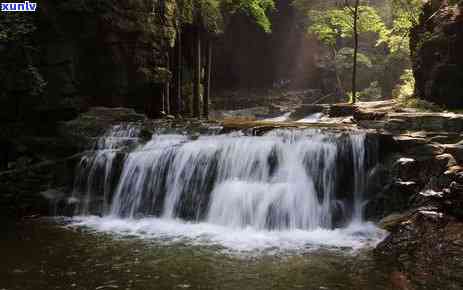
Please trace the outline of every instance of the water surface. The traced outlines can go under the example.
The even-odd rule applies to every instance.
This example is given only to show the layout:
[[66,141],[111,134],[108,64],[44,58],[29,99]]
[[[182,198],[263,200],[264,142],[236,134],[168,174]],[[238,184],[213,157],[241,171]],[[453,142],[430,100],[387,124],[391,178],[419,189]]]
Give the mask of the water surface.
[[375,263],[371,256],[369,247],[354,251],[348,248],[318,247],[309,251],[285,250],[264,253],[253,251],[244,252],[235,250],[225,251],[223,246],[208,244],[194,244],[182,239],[168,241],[154,238],[99,232],[87,227],[69,226],[69,221],[56,220],[31,220],[18,223],[10,222],[4,226],[6,235],[0,237],[0,253],[2,260],[0,267],[0,289],[177,289],[353,289],[391,289],[388,284],[388,271]]

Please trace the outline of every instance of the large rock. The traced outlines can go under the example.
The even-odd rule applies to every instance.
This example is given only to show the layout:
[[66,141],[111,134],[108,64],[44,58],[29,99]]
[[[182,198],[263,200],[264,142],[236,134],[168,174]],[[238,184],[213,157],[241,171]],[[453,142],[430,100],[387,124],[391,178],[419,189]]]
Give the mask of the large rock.
[[443,132],[461,132],[463,129],[463,115],[451,113],[420,113],[392,113],[388,115],[389,120],[386,124],[385,129],[396,131],[420,131]]
[[91,109],[87,112],[82,114],[76,119],[60,124],[58,131],[59,133],[76,152],[87,149],[97,139],[113,126],[121,124],[136,124],[141,125],[147,120],[145,115],[136,113],[133,109],[125,108],[116,108],[96,107]]
[[463,55],[461,52],[463,49],[463,4],[460,0],[460,5],[448,6],[448,0],[434,0],[424,4],[423,11],[419,23],[412,29],[411,38],[411,44],[413,68],[416,81],[416,95],[421,98],[449,108],[463,108]]
[[400,213],[406,210],[410,207],[410,201],[412,197],[419,191],[419,186],[416,182],[412,181],[404,181],[396,180],[393,182],[385,186],[382,191],[368,202],[365,208],[365,215],[368,219],[375,220],[379,220],[388,215],[392,213]]
[[69,157],[58,160],[45,161],[22,168],[0,172],[0,210],[2,214],[6,213],[12,217],[23,217],[29,215],[54,215],[54,204],[48,200],[48,196],[41,194],[41,192],[51,192],[53,188],[61,188],[65,191],[70,192],[73,182],[74,171],[76,163],[82,158],[83,154],[77,154]]
[[385,113],[381,111],[367,110],[359,109],[354,115],[356,122],[362,127],[368,129],[379,129],[397,134],[397,133],[408,132],[426,132],[428,135],[432,133],[432,137],[440,137],[435,140],[457,140],[461,137],[461,133],[463,130],[463,114],[428,112],[393,112]]

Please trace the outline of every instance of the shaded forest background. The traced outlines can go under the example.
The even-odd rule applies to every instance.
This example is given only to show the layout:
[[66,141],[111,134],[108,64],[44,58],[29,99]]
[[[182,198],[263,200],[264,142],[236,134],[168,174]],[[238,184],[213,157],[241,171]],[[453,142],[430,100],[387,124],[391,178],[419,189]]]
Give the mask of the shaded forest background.
[[[100,0],[96,1],[78,0],[44,0],[39,2],[39,12],[35,14],[2,14],[0,21],[0,51],[3,57],[0,61],[0,120],[7,122],[34,120],[51,121],[71,119],[90,106],[130,107],[154,117],[168,114],[187,116],[207,115],[212,97],[225,97],[233,95],[225,92],[236,91],[238,95],[259,89],[264,94],[278,94],[283,91],[297,90],[307,97],[306,102],[347,102],[351,91],[352,53],[352,16],[346,1],[284,0],[224,0],[130,0],[126,1]],[[372,0],[361,2],[359,22],[360,36],[358,63],[358,87],[360,100],[377,100],[395,97],[410,105],[422,104],[415,96],[442,106],[461,107],[461,56],[457,53],[461,45],[461,1],[430,1],[424,5],[419,0]],[[233,104],[233,97],[224,100]],[[415,90],[415,78],[418,82]]]

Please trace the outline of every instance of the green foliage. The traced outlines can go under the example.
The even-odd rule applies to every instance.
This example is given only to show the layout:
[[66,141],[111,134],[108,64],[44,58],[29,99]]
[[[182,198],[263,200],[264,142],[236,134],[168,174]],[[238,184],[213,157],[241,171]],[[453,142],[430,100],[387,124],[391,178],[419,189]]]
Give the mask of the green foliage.
[[393,97],[400,100],[406,100],[412,98],[414,95],[415,84],[415,80],[411,69],[406,69],[400,79],[400,82],[393,91]]
[[363,90],[358,93],[358,99],[361,101],[376,101],[381,99],[382,97],[382,90],[380,86],[378,81],[375,81],[371,83],[369,87]]
[[268,13],[275,9],[275,5],[274,0],[223,0],[223,8],[230,13],[234,13],[239,12],[249,16],[255,21],[258,26],[262,28],[266,32],[271,32],[271,23],[268,17]]
[[205,29],[211,32],[216,33],[220,32],[223,28],[223,17],[221,9],[221,0],[176,0],[179,12],[178,16],[180,23],[194,24],[199,25]]
[[[353,66],[352,61],[354,50],[351,48],[346,47],[339,50],[339,51],[336,56],[336,65],[338,70],[343,71],[341,70],[351,71]],[[368,68],[372,68],[373,65],[370,58],[365,54],[361,53],[358,53],[357,58],[359,68],[360,67]]]
[[[334,8],[322,11],[323,10],[311,10],[307,12],[307,14],[309,21],[308,32],[317,36],[325,45],[335,48],[337,41],[341,38],[350,38],[353,34],[353,15],[351,10],[348,6],[341,8]],[[375,8],[368,6],[359,6],[359,16],[358,29],[359,33],[373,32],[378,34],[379,38],[380,39],[386,38],[387,30],[385,25]]]
[[415,80],[411,69],[407,69],[401,77],[400,82],[393,91],[393,95],[397,102],[400,107],[405,108],[413,108],[422,111],[442,111],[442,108],[433,103],[417,98],[414,94],[415,84]]
[[393,23],[389,30],[387,35],[383,40],[388,43],[391,53],[402,51],[409,53],[409,34],[412,27],[418,23],[419,16],[421,12],[422,2],[421,0],[394,0],[391,2],[392,10]]
[[222,31],[224,27],[224,18],[234,14],[239,13],[246,15],[253,19],[258,26],[266,32],[271,32],[271,23],[268,17],[270,13],[274,10],[275,5],[273,0],[177,0],[177,4],[179,9],[179,19],[181,23],[195,24],[199,24],[207,30],[211,32],[217,33]]
[[26,41],[26,38],[32,34],[36,29],[36,27],[30,14],[26,13],[2,13],[0,20],[0,41],[5,42],[14,42],[12,41],[22,42]]
[[6,89],[3,93],[13,90],[22,90],[27,91],[30,96],[37,96],[43,93],[46,83],[39,71],[32,63],[32,55],[34,48],[31,42],[32,33],[36,31],[33,15],[26,13],[3,13],[0,19],[0,41],[5,46],[2,59],[0,57],[0,86]]
[[[367,1],[360,1],[361,5],[359,11],[358,28],[360,40],[359,68],[358,72],[359,84],[360,89],[369,90],[368,93],[375,91],[372,87],[368,88],[368,84],[373,83],[380,87],[384,96],[390,96],[393,88],[397,85],[404,70],[410,68],[410,61],[409,36],[410,30],[418,21],[422,5],[422,0],[415,0]],[[331,56],[335,62],[341,80],[347,91],[349,87],[348,81],[351,77],[348,71],[352,66],[352,54],[353,30],[353,10],[350,5],[354,1],[318,0],[294,0],[294,5],[305,16],[308,34],[316,36],[322,43],[331,49]]]

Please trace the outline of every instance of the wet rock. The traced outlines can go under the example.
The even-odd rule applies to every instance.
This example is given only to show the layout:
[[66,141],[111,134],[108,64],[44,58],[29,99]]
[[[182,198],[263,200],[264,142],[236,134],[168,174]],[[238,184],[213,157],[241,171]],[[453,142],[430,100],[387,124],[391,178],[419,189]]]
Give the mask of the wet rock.
[[439,155],[444,153],[444,149],[440,144],[436,143],[428,143],[430,144],[425,144],[414,147],[416,148],[410,147],[412,148],[407,148],[404,152],[412,154],[418,158],[421,159],[425,159],[431,156]]
[[388,227],[391,231],[390,235],[382,242],[378,245],[375,251],[376,257],[384,263],[387,263],[407,274],[413,284],[419,289],[440,289],[444,290],[461,289],[463,286],[463,260],[460,253],[463,249],[463,223],[457,221],[442,214],[438,209],[429,208],[417,209],[414,213],[390,219],[395,221],[394,227]]
[[365,214],[367,218],[375,220],[379,220],[388,215],[392,213],[398,213],[402,212],[406,210],[410,207],[410,200],[412,196],[416,194],[417,191],[419,191],[419,186],[416,182],[410,181],[406,182],[398,180],[392,183],[387,185],[382,191],[368,202],[365,208]]
[[356,109],[356,107],[350,104],[336,104],[331,106],[330,106],[328,114],[329,114],[329,116],[334,118],[339,117],[353,116]]
[[71,121],[65,122],[60,125],[58,130],[61,136],[63,136],[70,146],[75,146],[75,152],[87,149],[89,144],[93,144],[95,140],[101,136],[109,129],[113,126],[123,123],[132,123],[141,124],[147,120],[145,115],[136,113],[135,110],[127,108],[114,108],[96,107],[91,109],[87,112],[82,114],[77,118]]
[[321,113],[326,114],[329,110],[328,106],[324,105],[303,104],[299,106],[292,112],[291,117],[293,120],[297,120],[302,119],[310,115],[316,114],[317,113]]
[[446,167],[449,168],[457,165],[457,163],[454,157],[450,154],[440,154],[442,155],[438,155],[435,157],[436,161],[437,161],[442,164]]
[[357,107],[354,111],[353,116],[356,121],[373,120],[380,120],[384,119],[387,115],[387,113],[386,112],[368,111]]
[[411,214],[410,212],[405,212],[407,213],[394,213],[389,215],[385,217],[379,221],[378,226],[383,229],[390,231],[394,230],[397,226],[409,219]]
[[423,207],[427,206],[438,207],[444,202],[444,193],[442,192],[438,192],[431,190],[428,190],[420,192],[413,196],[412,200],[410,202],[412,208]]
[[413,290],[414,288],[411,284],[411,283],[406,274],[398,271],[394,271],[391,275],[390,277],[391,283],[394,288],[394,289],[403,290]]
[[463,115],[451,113],[423,113],[418,112],[414,113],[392,113],[388,114],[388,120],[385,124],[384,129],[394,131],[421,131],[456,132],[460,133],[463,128]]
[[428,141],[424,138],[420,137],[415,137],[407,135],[400,135],[398,136],[394,136],[393,138],[399,148],[400,152],[410,151],[414,149],[416,147],[420,145],[426,145]]
[[437,132],[439,133],[434,134],[430,134],[429,139],[430,142],[444,144],[453,144],[458,142],[462,140],[463,138],[463,136],[457,133]]
[[459,164],[463,164],[463,144],[461,143],[457,143],[459,144],[452,144],[444,145],[444,152],[450,154],[455,157]]
[[76,162],[84,155],[78,154],[64,159],[47,161],[32,165],[25,168],[0,172],[0,210],[9,212],[13,216],[19,217],[33,215],[42,215],[53,214],[50,204],[50,200],[57,200],[62,197],[61,193],[53,188],[57,188],[64,191],[68,186],[72,185],[72,181]]
[[459,183],[463,183],[463,167],[462,167],[458,165],[448,168],[448,170],[443,174],[448,177],[446,178],[450,181],[446,184],[450,184],[453,181],[455,181]]

